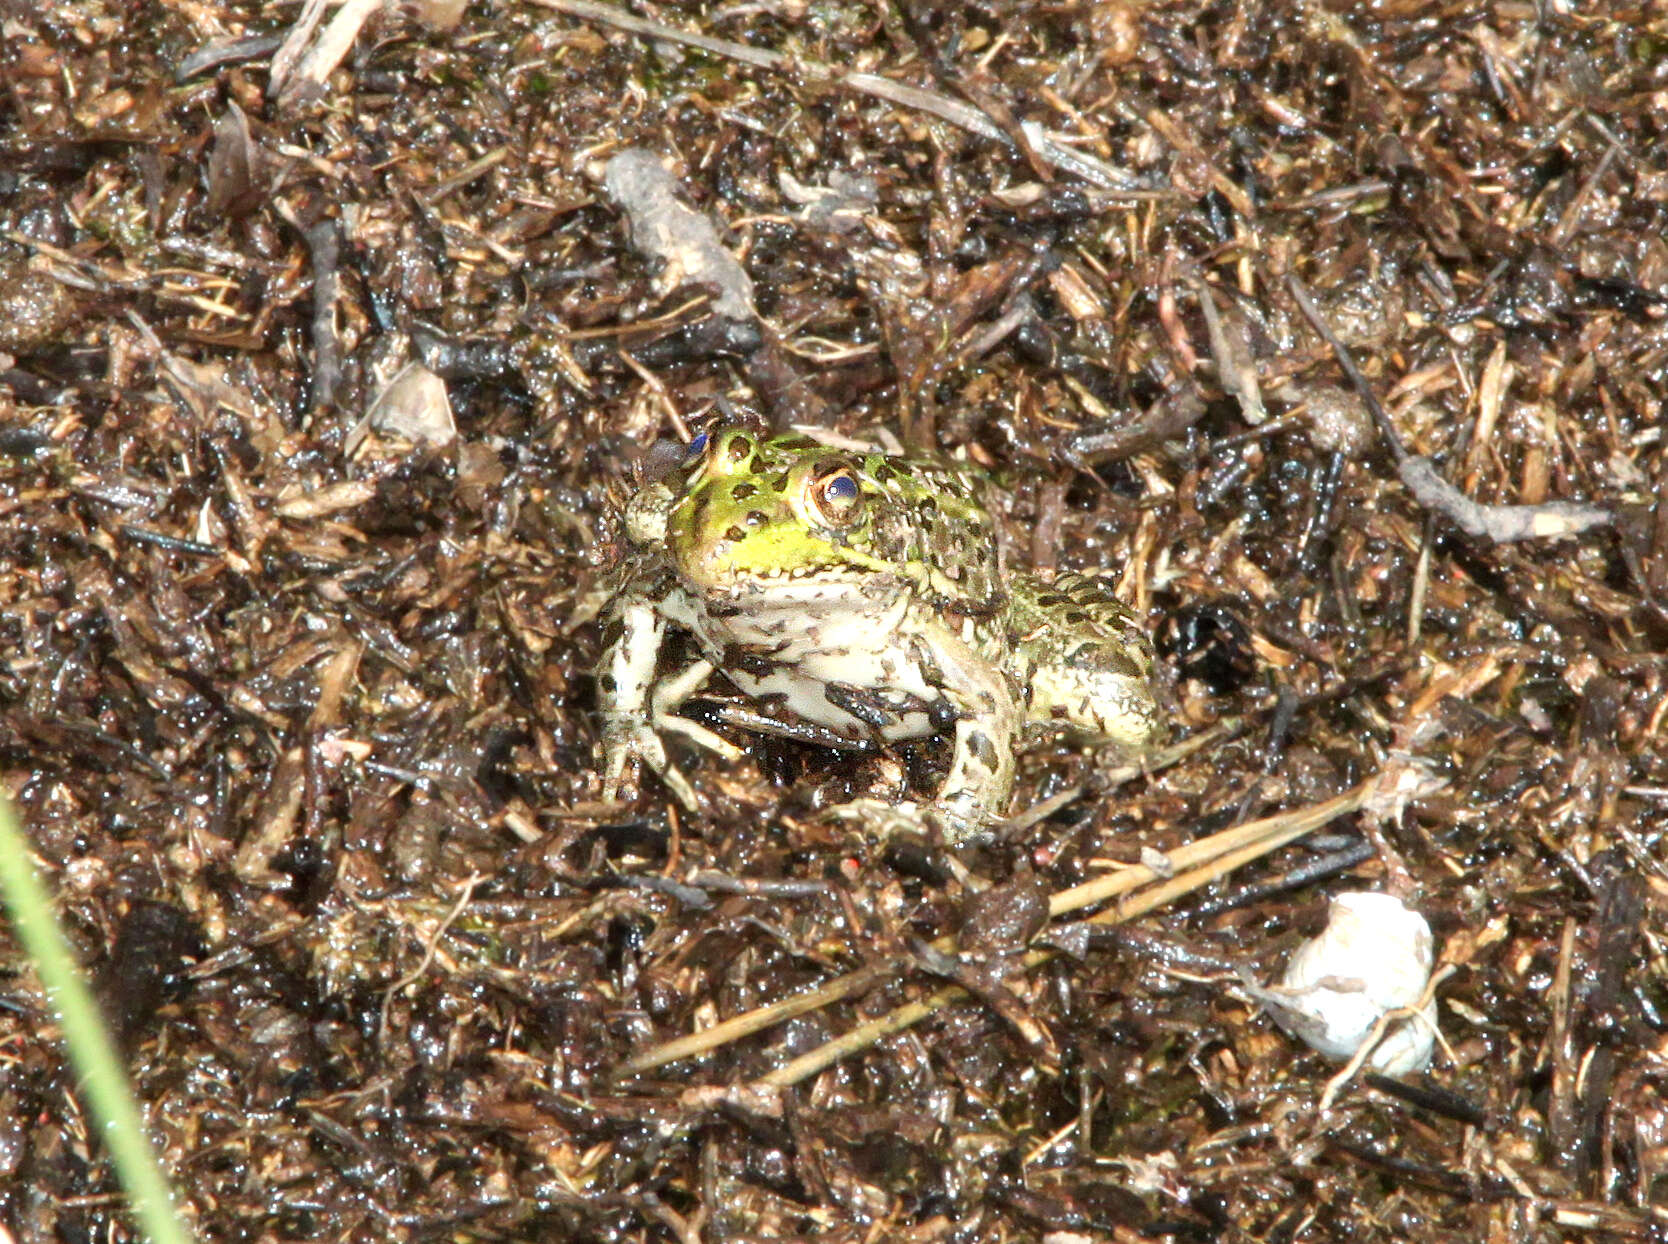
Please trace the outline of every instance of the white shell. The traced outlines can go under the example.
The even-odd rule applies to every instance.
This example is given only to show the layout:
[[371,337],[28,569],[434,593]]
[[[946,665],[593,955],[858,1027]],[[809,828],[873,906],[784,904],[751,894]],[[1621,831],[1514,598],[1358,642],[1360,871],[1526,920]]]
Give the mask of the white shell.
[[[1255,992],[1281,1025],[1330,1058],[1344,1061],[1354,1056],[1384,1013],[1418,1005],[1429,981],[1434,958],[1432,933],[1426,920],[1391,894],[1354,892],[1337,895],[1331,902],[1327,928],[1295,951],[1278,986]],[[1437,1015],[1434,997],[1417,1015],[1393,1023],[1368,1059],[1368,1067],[1391,1076],[1422,1069],[1429,1062],[1437,1032]]]

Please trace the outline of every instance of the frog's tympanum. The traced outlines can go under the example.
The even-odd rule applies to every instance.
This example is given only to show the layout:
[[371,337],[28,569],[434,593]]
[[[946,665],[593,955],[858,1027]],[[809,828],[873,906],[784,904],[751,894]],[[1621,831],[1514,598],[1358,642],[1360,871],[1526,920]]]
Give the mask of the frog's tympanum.
[[[1047,583],[1004,565],[984,495],[989,481],[974,467],[932,456],[853,452],[796,435],[769,437],[735,426],[695,438],[680,468],[644,487],[628,505],[624,522],[632,547],[610,608],[606,648],[598,670],[607,799],[617,797],[645,763],[688,808],[697,806],[693,787],[669,759],[661,736],[674,733],[733,759],[737,749],[707,728],[678,715],[678,708],[716,671],[757,702],[765,720],[795,724],[855,747],[942,734],[954,739],[947,775],[931,806],[887,805],[892,817],[936,824],[952,844],[974,840],[1006,813],[1019,747],[1029,738],[1057,733],[1139,754],[1163,737],[1165,726],[1152,685],[1152,647],[1130,612],[1097,580],[1066,572]],[[700,655],[681,669],[663,670],[663,649],[672,631],[690,634]]]

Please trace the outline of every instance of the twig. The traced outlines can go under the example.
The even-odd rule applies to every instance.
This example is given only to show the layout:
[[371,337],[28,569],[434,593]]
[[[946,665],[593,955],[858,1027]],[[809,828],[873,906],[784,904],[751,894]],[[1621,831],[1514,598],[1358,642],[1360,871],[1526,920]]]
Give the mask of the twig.
[[[1143,914],[1369,804],[1386,781],[1386,772],[1378,772],[1342,795],[1304,809],[1262,818],[1168,852],[1167,859],[1176,876],[1129,901],[1090,918],[1089,924],[1113,924]],[[1157,872],[1143,865],[1092,881],[1054,895],[1050,903],[1050,915],[1056,917],[1111,899],[1160,878]]]
[[1363,1042],[1344,1067],[1329,1080],[1317,1106],[1317,1114],[1323,1115],[1330,1110],[1338,1094],[1359,1071],[1387,1034],[1391,1025],[1399,1023],[1427,1023],[1425,1012],[1434,998],[1438,987],[1459,969],[1453,964],[1446,964],[1431,976],[1418,1001],[1410,1006],[1393,1009],[1379,1015]]
[[472,896],[474,889],[481,879],[480,875],[472,872],[465,880],[458,899],[426,941],[422,958],[414,968],[389,986],[384,992],[381,1005],[378,1032],[379,1044],[385,1039],[389,1011],[392,999],[397,992],[420,979],[427,970],[436,953],[439,941],[462,913]]
[[[1192,869],[1132,902],[1099,914],[1092,923],[1115,923],[1151,909],[1183,892],[1365,805],[1380,787],[1382,773],[1335,799],[1303,811],[1266,818],[1179,848],[1168,856],[1172,870]],[[896,972],[893,964],[862,968],[800,995],[749,1011],[706,1029],[661,1044],[626,1062],[619,1074],[630,1075],[695,1056],[872,988]],[[1056,894],[1050,902],[1050,916],[1056,917],[1121,896],[1161,878],[1159,872],[1142,864]],[[948,987],[877,1022],[907,1027],[944,1004],[940,996],[963,997],[959,987]],[[773,1084],[796,1082],[778,1079],[792,1068],[812,1068],[803,1074],[815,1074],[809,1061],[814,1055],[836,1061],[848,1051],[843,1038],[779,1069],[763,1082]],[[885,1034],[866,1024],[850,1049],[859,1048]],[[947,954],[955,951],[955,939],[946,936],[931,944]]]
[[276,98],[295,70],[296,66],[318,26],[322,22],[326,5],[325,0],[305,0],[302,10],[296,17],[269,65],[268,76],[268,92],[270,98]]
[[[307,102],[322,93],[325,82],[350,51],[361,29],[381,4],[383,0],[345,0],[332,19],[309,49],[295,61],[292,71],[287,60],[282,74],[276,57],[267,93],[281,110]],[[317,16],[310,5],[279,53],[296,55],[316,24]]]
[[[1092,925],[1117,924],[1151,912],[1241,866],[1369,804],[1379,792],[1384,777],[1381,772],[1341,796],[1295,813],[1279,814],[1177,849],[1168,856],[1171,867],[1199,866],[1096,914],[1084,923]],[[948,986],[866,1023],[794,1059],[755,1081],[759,1088],[785,1088],[809,1078],[851,1054],[907,1028],[946,1006],[970,995],[961,986]],[[1126,893],[1159,877],[1157,873],[1143,864],[1054,895],[1049,906],[1053,917]],[[1027,971],[1046,963],[1059,952],[1035,949],[1022,960]]]
[[1471,537],[1503,543],[1576,534],[1615,523],[1615,514],[1606,507],[1586,503],[1555,501],[1532,505],[1491,505],[1473,501],[1442,477],[1434,463],[1426,456],[1409,454],[1362,372],[1313,304],[1300,280],[1294,275],[1288,278],[1288,287],[1301,310],[1332,350],[1335,358],[1367,406],[1397,467],[1398,477],[1420,505],[1443,515]]
[[1195,273],[1189,272],[1185,278],[1196,294],[1205,323],[1218,381],[1222,389],[1236,400],[1246,423],[1255,426],[1264,422],[1268,416],[1262,397],[1254,360],[1244,334],[1236,323],[1232,331],[1225,323],[1208,284]]
[[500,146],[471,162],[458,172],[444,179],[424,196],[424,201],[431,206],[437,204],[450,195],[505,161],[511,152],[509,146]]
[[229,65],[238,64],[265,57],[279,50],[285,41],[285,36],[276,31],[252,36],[240,37],[225,36],[213,39],[185,57],[176,68],[174,75],[175,83],[183,83],[198,75]]
[[309,251],[314,278],[311,333],[314,350],[314,362],[312,382],[312,411],[317,414],[327,411],[334,402],[341,378],[341,354],[336,325],[336,307],[339,283],[337,222],[327,216],[301,231]]
[[1612,137],[1611,143],[1590,175],[1584,179],[1575,196],[1571,199],[1552,232],[1549,241],[1554,249],[1561,248],[1567,244],[1598,183],[1603,179],[1621,149],[1619,141]]
[[[701,34],[635,16],[594,0],[531,0],[535,4],[585,20],[602,23],[646,37],[681,44],[770,71],[825,80],[838,86],[932,115],[981,137],[1013,148],[1015,142],[986,112],[944,95],[868,73],[843,71],[827,63],[783,54]],[[1023,122],[1021,131],[1036,153],[1053,168],[1068,171],[1103,189],[1128,189],[1136,184],[1130,175],[1104,161],[1063,144],[1033,122]]]

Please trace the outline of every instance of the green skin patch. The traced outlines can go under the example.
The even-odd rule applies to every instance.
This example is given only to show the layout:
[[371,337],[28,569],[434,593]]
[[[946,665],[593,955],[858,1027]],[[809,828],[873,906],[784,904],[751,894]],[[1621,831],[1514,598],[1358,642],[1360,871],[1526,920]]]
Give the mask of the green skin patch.
[[[723,755],[737,754],[730,744],[675,712],[716,671],[758,700],[770,716],[865,746],[948,732],[954,739],[948,774],[934,801],[925,809],[889,805],[888,820],[934,822],[953,844],[972,840],[1006,812],[1017,750],[1027,737],[1063,734],[1137,754],[1164,738],[1166,727],[1153,686],[1151,644],[1128,610],[1097,581],[1068,572],[1047,583],[1001,565],[982,472],[935,456],[851,452],[800,436],[764,437],[748,429],[723,427],[696,441],[681,468],[644,488],[626,510],[631,543],[610,608],[610,639],[598,670],[604,732],[605,796],[617,797],[645,762],[692,808],[694,791],[666,755],[661,735],[675,732]],[[671,630],[690,633],[705,659],[680,671],[662,671],[661,651]]]

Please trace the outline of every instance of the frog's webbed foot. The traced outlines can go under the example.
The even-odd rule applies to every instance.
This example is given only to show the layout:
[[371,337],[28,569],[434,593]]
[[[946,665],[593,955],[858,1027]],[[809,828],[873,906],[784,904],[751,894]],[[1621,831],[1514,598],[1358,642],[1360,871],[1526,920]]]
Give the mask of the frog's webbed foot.
[[662,734],[680,735],[694,745],[715,753],[732,762],[742,758],[740,750],[708,728],[677,714],[676,709],[705,682],[715,668],[709,661],[697,660],[677,675],[656,685],[648,700],[648,714],[613,711],[604,716],[604,779],[602,797],[606,802],[634,798],[637,792],[636,773],[643,766],[655,773],[688,811],[700,811],[701,802],[692,785],[668,756]]
[[856,826],[875,839],[884,840],[903,835],[916,835],[928,839],[939,838],[950,848],[973,845],[989,839],[994,824],[988,818],[964,808],[941,802],[924,805],[908,800],[894,802],[872,797],[863,797],[832,808],[827,812],[831,819]]
[[693,788],[678,768],[671,763],[659,734],[646,721],[620,720],[606,724],[604,731],[604,778],[601,796],[604,802],[632,801],[638,793],[638,770],[644,766],[655,773],[687,810],[698,811],[699,800]]
[[929,805],[862,798],[836,811],[842,819],[860,821],[869,832],[883,838],[911,830],[956,848],[989,840],[1008,801],[1013,783],[1022,712],[1005,677],[970,649],[958,636],[947,632],[933,636],[929,649],[920,658],[923,667],[931,668],[943,692],[942,708],[954,724],[954,743],[949,767],[936,798]]

